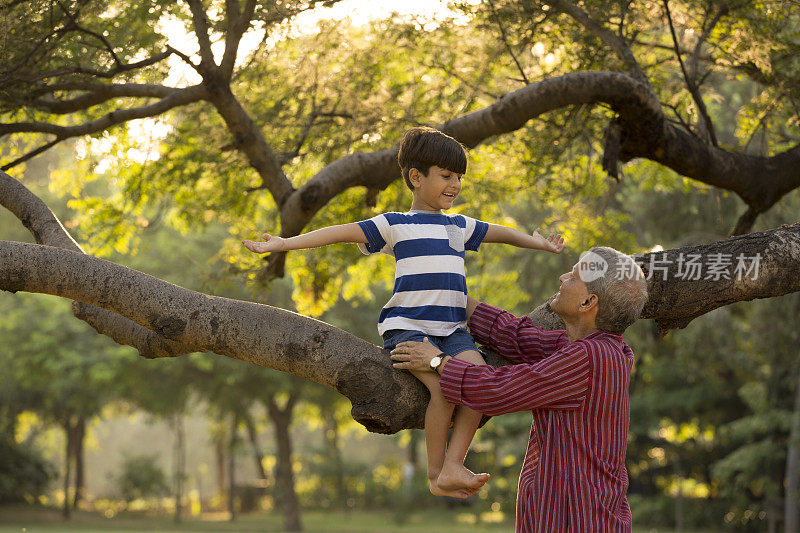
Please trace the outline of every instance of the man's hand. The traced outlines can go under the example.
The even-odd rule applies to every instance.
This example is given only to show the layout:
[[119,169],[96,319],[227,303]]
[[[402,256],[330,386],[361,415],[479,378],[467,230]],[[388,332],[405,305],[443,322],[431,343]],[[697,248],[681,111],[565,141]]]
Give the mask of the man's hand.
[[559,234],[551,234],[549,237],[545,238],[540,234],[539,228],[536,228],[531,236],[539,242],[539,249],[555,253],[561,253],[564,245],[564,238]]
[[391,352],[391,359],[398,362],[393,364],[394,368],[398,369],[422,371],[434,371],[430,366],[430,362],[435,356],[442,355],[441,350],[431,344],[428,338],[424,338],[423,342],[411,341],[405,341],[398,344]]
[[242,243],[249,251],[256,253],[262,253],[282,251],[285,250],[285,239],[278,236],[273,236],[265,232],[262,236],[263,242],[256,242],[248,240],[243,240]]

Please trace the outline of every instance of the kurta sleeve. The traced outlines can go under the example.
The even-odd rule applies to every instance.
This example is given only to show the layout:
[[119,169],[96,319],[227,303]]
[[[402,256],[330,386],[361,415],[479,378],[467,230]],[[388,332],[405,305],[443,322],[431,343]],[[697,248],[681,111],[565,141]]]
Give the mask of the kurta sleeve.
[[565,330],[545,330],[533,324],[528,316],[517,317],[501,309],[482,302],[477,307],[472,314],[469,323],[469,330],[475,340],[515,363],[531,363],[547,357],[562,347],[568,344],[568,337]]
[[486,365],[474,365],[455,358],[449,359],[442,370],[439,386],[448,402],[465,405],[476,411],[492,416],[521,411],[526,411],[543,408],[556,409],[577,409],[588,394],[591,369],[591,362],[585,349],[579,344],[572,344],[552,355],[533,364],[518,364],[496,368]]

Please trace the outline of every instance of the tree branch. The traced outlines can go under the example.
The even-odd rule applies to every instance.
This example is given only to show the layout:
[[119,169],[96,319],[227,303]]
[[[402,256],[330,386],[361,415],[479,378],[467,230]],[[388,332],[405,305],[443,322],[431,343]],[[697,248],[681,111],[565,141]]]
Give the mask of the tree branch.
[[[658,121],[661,117],[660,104],[649,86],[620,73],[606,72],[581,72],[543,80],[504,95],[491,105],[450,120],[437,127],[471,148],[494,136],[517,130],[530,120],[544,113],[570,105],[605,102],[638,117],[649,117],[647,121]],[[345,156],[329,164],[292,194],[281,211],[282,235],[291,236],[302,230],[319,209],[343,190],[355,186],[384,189],[401,175],[396,160],[398,145],[373,153],[362,153]]]
[[38,39],[32,48],[14,65],[13,65],[1,74],[7,76],[16,71],[26,64],[39,50],[43,48],[48,41],[55,37],[64,35],[68,33],[70,28],[69,24],[64,24],[63,26],[55,27],[45,35]]
[[752,228],[759,213],[751,207],[748,207],[744,213],[740,217],[731,232],[730,236],[737,236],[749,233]]
[[[407,428],[422,427],[428,397],[424,386],[407,372],[394,372],[386,351],[328,324],[274,307],[197,293],[104,260],[57,248],[24,243],[0,241],[0,289],[51,294],[86,302],[113,311],[194,351],[213,352],[291,374],[320,383],[341,393],[352,401],[352,417],[372,432],[391,433]],[[654,273],[649,283],[650,296],[642,318],[655,320],[661,332],[685,326],[694,318],[717,308],[739,301],[773,297],[800,291],[800,276],[786,274],[797,272],[800,259],[800,223],[701,246],[688,247],[636,257],[646,274]],[[678,274],[679,257],[689,254],[710,258],[718,254],[760,256],[758,275],[747,274],[739,279],[733,271],[728,279],[682,279]],[[558,327],[558,322],[545,302],[530,314],[534,323],[547,328]],[[487,354],[487,360],[496,367],[505,363],[498,356]],[[665,271],[658,267],[662,260],[668,264]]]
[[233,71],[241,39],[250,26],[256,5],[256,0],[247,0],[244,10],[240,15],[239,10],[239,0],[226,0],[226,7],[228,26],[226,33],[224,54],[220,66],[224,77],[228,80],[232,79]]
[[[45,94],[47,96],[30,101],[29,106],[54,114],[67,114],[75,111],[84,110],[112,99],[123,97],[151,97],[164,98],[175,93],[177,89],[161,85],[128,83],[120,84],[74,83],[65,83],[53,85],[34,91],[33,94]],[[58,91],[71,91],[73,90],[87,91],[86,94],[67,100],[55,99],[51,94]]]
[[98,258],[56,248],[31,244],[0,241],[0,290],[55,294],[106,308],[195,351],[213,352],[293,374],[328,386],[347,396],[353,404],[352,416],[373,432],[393,433],[406,427],[422,427],[427,397],[423,386],[408,373],[394,372],[385,351],[333,326],[274,307],[202,294],[173,285],[147,275]]
[[664,8],[678,61],[687,87],[696,105],[704,123],[712,145],[718,147],[717,139],[714,127],[698,88],[693,78],[689,76],[681,56],[680,50],[669,7],[669,0],[663,0]]
[[[702,34],[700,35],[692,53],[691,62],[691,75],[693,79],[695,79],[698,71],[698,65],[702,46],[706,41],[723,16],[727,14],[730,10],[729,5],[722,5],[709,23],[704,26]],[[676,47],[675,49],[676,53],[680,54],[680,49]]]
[[522,77],[523,81],[526,85],[530,83],[524,71],[512,49],[508,40],[505,29],[497,11],[493,0],[489,0],[490,6],[500,31],[502,39],[506,48]]
[[110,79],[122,73],[137,69],[146,67],[157,63],[165,59],[174,53],[188,60],[184,55],[168,45],[166,50],[160,54],[134,63],[120,65],[112,69],[106,70],[101,70],[78,66],[65,67],[54,70],[41,73],[26,77],[8,77],[4,80],[0,80],[0,89],[6,88],[14,84],[21,83],[26,83],[30,84],[35,83],[47,78],[55,78],[72,74],[84,74],[106,79]]
[[67,17],[68,17],[74,29],[80,32],[94,37],[100,41],[112,57],[116,66],[120,66],[122,63],[105,37],[97,33],[87,29],[79,25],[75,15],[74,15],[64,6],[60,0],[56,0],[59,6]]
[[213,55],[209,33],[208,21],[206,12],[200,0],[186,0],[190,7],[195,34],[197,36],[200,49],[201,63],[201,68],[205,71],[209,71],[212,67],[216,66]]
[[[83,250],[72,238],[55,215],[41,200],[18,181],[4,172],[0,172],[0,204],[14,214],[32,234],[37,243],[83,254]],[[193,350],[181,344],[164,338],[156,333],[112,312],[81,302],[73,302],[73,312],[76,317],[85,321],[100,333],[107,335],[118,343],[136,348],[142,356],[150,358],[159,357],[170,357],[189,353]]]
[[[800,222],[766,231],[733,237],[705,245],[689,246],[671,250],[634,256],[648,278],[649,299],[640,318],[655,320],[662,335],[672,329],[683,328],[696,318],[713,310],[736,302],[775,297],[800,291],[800,276],[795,275],[800,257]],[[706,267],[719,260],[718,265],[730,260],[730,266],[727,270],[730,279],[721,278],[715,279],[708,268],[702,271],[702,279],[694,280],[680,275],[681,256],[685,260],[693,255],[701,257]],[[745,266],[753,265],[753,258],[759,257],[757,273],[753,272],[740,276],[734,272],[739,256],[747,259]],[[684,275],[687,267],[683,262]]]
[[[788,192],[800,185],[800,146],[771,157],[764,157],[733,153],[714,147],[670,124],[663,115],[661,105],[649,86],[621,73],[611,72],[579,72],[542,80],[507,94],[485,108],[451,119],[437,127],[471,148],[494,136],[517,130],[530,120],[544,113],[567,106],[606,103],[618,114],[624,140],[620,146],[619,159],[622,163],[641,156],[661,163],[682,175],[710,185],[734,192],[758,212],[764,212]],[[382,190],[401,176],[396,163],[397,145],[372,153],[361,153],[345,156],[329,164],[289,196],[281,210],[281,236],[297,235],[322,206],[347,188],[358,186]]]
[[619,58],[624,62],[633,77],[649,86],[649,81],[647,76],[641,68],[630,49],[627,45],[624,40],[607,30],[594,20],[583,10],[579,7],[565,0],[554,0],[549,3],[555,8],[571,17],[580,24],[587,30],[611,47]]
[[25,162],[48,150],[63,140],[64,139],[57,138],[54,140],[46,143],[26,153],[14,160],[4,165],[0,166],[0,171],[5,171]]
[[[159,115],[175,107],[195,102],[206,98],[207,94],[202,84],[184,89],[173,89],[172,94],[161,100],[152,104],[136,108],[118,110],[107,114],[102,118],[83,124],[75,126],[61,126],[53,124],[40,122],[28,123],[0,124],[0,137],[13,133],[27,132],[32,133],[47,133],[55,135],[58,142],[70,138],[102,131],[111,127],[131,120],[155,116]],[[5,165],[4,170],[11,167],[11,165]]]
[[251,167],[257,171],[261,179],[264,188],[268,189],[278,206],[282,206],[295,189],[281,168],[280,162],[261,131],[232,92],[227,82],[218,74],[214,74],[204,83],[209,89],[209,99],[225,122],[233,138],[232,146],[239,150],[247,157]]

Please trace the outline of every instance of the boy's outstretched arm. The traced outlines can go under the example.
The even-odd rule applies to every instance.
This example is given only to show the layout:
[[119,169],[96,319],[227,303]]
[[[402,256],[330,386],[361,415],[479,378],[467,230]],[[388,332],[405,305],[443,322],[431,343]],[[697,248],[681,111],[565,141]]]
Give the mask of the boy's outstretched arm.
[[263,253],[312,248],[338,243],[367,243],[367,239],[361,227],[356,223],[330,226],[289,238],[284,238],[266,233],[262,234],[263,241],[256,242],[243,239],[242,244],[249,250],[255,253]]
[[563,250],[564,238],[559,234],[552,234],[546,238],[541,235],[538,228],[530,235],[510,227],[493,224],[489,224],[488,230],[483,240],[484,243],[503,243],[525,248],[547,251],[554,253],[559,253]]

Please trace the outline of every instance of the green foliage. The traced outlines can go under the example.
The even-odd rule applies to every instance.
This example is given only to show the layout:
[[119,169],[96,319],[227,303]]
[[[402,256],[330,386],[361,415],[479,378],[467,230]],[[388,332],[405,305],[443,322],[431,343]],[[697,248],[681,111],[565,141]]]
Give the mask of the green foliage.
[[13,296],[15,305],[11,303],[11,296],[3,294],[0,303],[6,311],[0,326],[0,337],[14,340],[0,354],[0,363],[4,367],[3,394],[13,397],[18,411],[28,409],[37,412],[50,421],[61,421],[74,414],[90,417],[96,414],[111,397],[112,386],[116,379],[117,361],[130,353],[128,349],[115,345],[108,339],[97,335],[85,324],[74,319],[70,312],[70,302],[43,295],[20,294]]
[[119,474],[116,479],[120,493],[127,502],[140,499],[163,496],[170,492],[164,472],[157,464],[157,455],[140,455],[125,458]]
[[[328,164],[349,154],[387,149],[409,125],[436,124],[487,105],[528,81],[581,70],[623,70],[627,68],[599,38],[545,3],[510,1],[456,2],[463,17],[433,21],[392,17],[359,27],[348,21],[323,21],[306,34],[291,26],[291,17],[316,2],[259,2],[255,12],[262,45],[241,61],[231,89],[273,147],[294,187],[299,187]],[[196,104],[168,112],[143,127],[119,127],[76,143],[77,164],[54,160],[55,173],[30,163],[70,204],[57,207],[86,249],[191,288],[273,304],[316,316],[377,343],[374,321],[391,288],[393,265],[388,257],[362,257],[352,245],[290,253],[287,262],[288,277],[265,290],[256,283],[264,259],[243,251],[239,240],[280,231],[277,207],[241,153],[222,119],[209,104]],[[783,470],[796,385],[797,302],[787,298],[731,306],[703,317],[664,339],[656,339],[650,324],[637,324],[625,335],[638,357],[631,385],[630,492],[636,518],[673,526],[679,493],[684,502],[684,523],[750,527],[782,494]],[[630,253],[723,239],[744,207],[734,196],[684,178],[650,161],[622,163],[619,183],[600,169],[604,131],[613,115],[607,108],[586,106],[554,111],[471,150],[462,196],[453,211],[526,230],[560,231],[567,236],[567,250],[560,257],[489,244],[468,258],[469,290],[478,298],[525,314],[557,290],[557,275],[569,269],[580,251],[598,243]],[[92,416],[106,402],[123,397],[162,417],[187,407],[195,396],[207,399],[211,416],[220,419],[301,390],[291,378],[204,353],[157,363],[141,361],[97,338],[69,315],[67,306],[23,295],[3,296],[0,338],[14,340],[0,355],[0,364],[11,378],[0,385],[0,414],[8,434],[22,409],[35,410],[51,421],[75,412]],[[701,90],[723,149],[771,155],[797,142],[798,13],[791,2],[669,2],[686,63],[717,10],[727,9],[698,52],[698,67],[705,76]],[[606,0],[581,4],[606,29],[627,40],[671,120],[684,123],[701,138],[700,115],[676,59],[661,3]],[[89,35],[69,32],[35,49],[42,36],[65,21],[56,4],[22,2],[4,12],[0,76],[36,73],[12,69],[33,51],[40,69],[55,69],[81,62],[101,68],[113,67],[113,57]],[[84,1],[84,26],[107,34],[120,57],[129,61],[161,52],[168,41],[161,17],[170,17],[190,28],[191,18],[184,2]],[[497,418],[481,431],[469,458],[493,474],[488,498],[510,507],[531,419],[525,414]],[[313,471],[302,490],[313,501],[333,501],[330,484],[340,473],[359,505],[394,503],[399,465],[337,464],[328,449],[302,459]],[[381,212],[406,209],[411,201],[407,189],[397,181],[378,194],[372,207],[362,189],[349,189],[317,213],[305,230],[367,218]],[[114,99],[81,113],[59,116],[25,107],[34,93],[29,85],[0,84],[1,121],[47,120],[61,124],[77,124],[115,110],[121,102]],[[796,221],[798,194],[794,191],[758,221],[756,230]],[[302,419],[318,429],[332,400],[307,387]],[[161,84],[169,74],[163,65],[114,80]],[[14,158],[36,145],[32,136],[16,135],[2,152]],[[220,38],[226,27],[221,2],[214,2],[209,24]],[[76,73],[63,80],[79,83],[87,78]],[[347,404],[334,406],[340,422]]]
[[0,503],[18,502],[22,501],[35,502],[45,491],[54,474],[52,467],[33,448],[17,443],[7,435],[0,435]]

